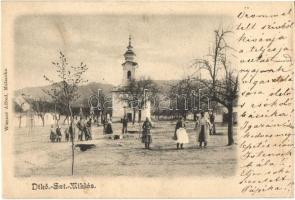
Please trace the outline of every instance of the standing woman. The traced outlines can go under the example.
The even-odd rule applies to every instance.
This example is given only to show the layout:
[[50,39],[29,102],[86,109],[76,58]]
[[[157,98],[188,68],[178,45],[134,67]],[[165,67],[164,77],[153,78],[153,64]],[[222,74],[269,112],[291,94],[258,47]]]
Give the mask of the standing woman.
[[50,136],[50,140],[51,142],[55,142],[56,136],[53,126],[54,125],[51,125]]
[[185,123],[184,125],[183,122],[182,117],[180,117],[177,122],[175,128],[174,136],[173,139],[176,140],[177,145],[177,149],[179,149],[179,145],[177,135],[177,130],[182,127],[185,127]]
[[87,121],[86,125],[87,133],[87,140],[92,140],[92,133],[91,129],[92,123],[92,119],[91,118]]
[[61,130],[59,126],[57,126],[56,131],[56,142],[61,142],[62,135]]
[[145,148],[148,149],[150,149],[150,145],[152,142],[152,138],[151,131],[150,131],[152,127],[151,121],[150,123],[148,116],[143,124],[142,129],[143,127],[142,142],[143,143],[145,144]]
[[106,126],[106,132],[105,130],[106,134],[112,134],[113,132],[112,127],[112,123],[110,119],[109,118]]
[[69,129],[67,126],[64,131],[65,135],[65,141],[68,142],[69,140]]
[[82,121],[82,117],[80,117],[80,118],[76,125],[79,131],[78,136],[78,140],[82,141],[83,137],[82,139],[83,133],[83,128]]
[[123,127],[122,130],[122,134],[127,133],[128,120],[127,119],[125,114],[124,117],[122,120]]
[[216,133],[215,122],[215,118],[214,113],[212,110],[209,114],[210,123],[211,123],[210,131],[210,135],[215,135]]
[[176,140],[177,148],[178,149],[183,149],[183,144],[185,144],[189,143],[189,140],[188,135],[185,128],[185,121],[184,123],[183,118],[180,118],[177,123],[176,125],[175,132],[175,136],[174,136]]
[[199,121],[197,122],[198,124],[199,130],[196,132],[199,132],[198,140],[199,144],[199,147],[202,148],[202,144],[204,143],[204,148],[206,148],[208,139],[209,130],[211,125],[209,120],[206,116],[205,118],[205,113],[203,112],[201,112],[201,117]]

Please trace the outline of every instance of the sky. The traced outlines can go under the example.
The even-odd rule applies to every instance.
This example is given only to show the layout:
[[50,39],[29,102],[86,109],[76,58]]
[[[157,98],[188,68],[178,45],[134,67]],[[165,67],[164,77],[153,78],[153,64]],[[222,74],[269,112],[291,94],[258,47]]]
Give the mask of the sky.
[[82,61],[87,64],[88,68],[85,78],[90,82],[110,83],[116,85],[120,84],[122,80],[122,64],[124,60],[123,54],[125,53],[128,42],[129,34],[132,38],[132,43],[136,56],[135,60],[139,66],[137,70],[137,77],[148,77],[155,80],[161,80],[180,79],[190,73],[192,69],[189,67],[194,58],[200,58],[208,53],[208,49],[214,40],[214,35],[213,31],[221,27],[225,29],[232,29],[233,19],[227,16],[177,15],[75,15],[71,16],[55,15],[30,15],[19,17],[15,23],[15,70],[14,74],[16,82],[16,89],[27,87],[43,86],[48,84],[43,77],[43,75],[56,79],[55,69],[51,62],[58,61],[59,51],[63,52],[71,65],[79,65]]

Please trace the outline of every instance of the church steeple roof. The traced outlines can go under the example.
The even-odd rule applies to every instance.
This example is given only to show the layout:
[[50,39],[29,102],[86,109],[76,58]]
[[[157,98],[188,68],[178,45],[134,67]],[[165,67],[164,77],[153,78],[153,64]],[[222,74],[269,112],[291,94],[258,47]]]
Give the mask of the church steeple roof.
[[127,50],[124,55],[126,61],[128,60],[133,61],[134,57],[135,55],[136,57],[136,55],[133,50],[133,47],[131,41],[131,37],[129,34],[129,43],[127,47]]
[[131,42],[131,37],[129,34],[129,42],[127,47],[127,51],[124,53],[125,61],[122,65],[125,66],[127,64],[131,64],[131,66],[135,66],[136,68],[137,64],[134,60],[134,59],[136,55],[133,50],[132,41]]
[[130,47],[132,49],[133,48],[131,44],[131,35],[129,35],[129,44],[127,48],[129,49]]

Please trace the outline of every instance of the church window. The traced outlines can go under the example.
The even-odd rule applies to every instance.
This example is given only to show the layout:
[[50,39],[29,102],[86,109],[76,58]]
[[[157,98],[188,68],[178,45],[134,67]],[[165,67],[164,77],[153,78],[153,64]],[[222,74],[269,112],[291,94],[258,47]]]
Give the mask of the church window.
[[131,71],[128,71],[127,74],[127,79],[130,80],[131,80]]

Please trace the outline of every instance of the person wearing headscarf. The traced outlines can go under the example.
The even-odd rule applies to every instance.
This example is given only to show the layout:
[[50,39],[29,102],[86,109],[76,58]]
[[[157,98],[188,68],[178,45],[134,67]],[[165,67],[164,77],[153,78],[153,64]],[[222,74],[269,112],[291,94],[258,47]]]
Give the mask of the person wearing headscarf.
[[51,125],[50,134],[50,140],[51,142],[55,142],[56,136],[53,126],[54,125]]
[[175,129],[174,138],[176,139],[177,149],[183,149],[183,144],[185,144],[189,143],[189,140],[188,135],[185,128],[185,122],[184,122],[182,117],[177,121]]
[[56,131],[56,142],[61,142],[62,135],[61,130],[59,126],[57,126]]
[[148,149],[150,149],[150,145],[152,142],[152,136],[151,131],[152,125],[148,117],[147,117],[144,123],[143,122],[142,130],[143,128],[142,137],[142,143],[146,144],[145,145],[145,148]]
[[78,131],[78,140],[82,141],[83,139],[83,124],[81,116],[80,118],[76,125],[78,129],[79,133]]
[[67,126],[64,131],[65,135],[65,141],[68,142],[69,140],[69,129]]
[[112,124],[111,120],[109,118],[106,126],[106,131],[105,129],[106,134],[112,134],[113,133]]
[[123,126],[122,130],[122,134],[127,133],[128,120],[126,116],[126,114],[122,120],[122,124]]
[[208,139],[209,131],[211,125],[209,119],[206,117],[204,112],[201,112],[201,117],[197,123],[198,123],[197,125],[198,129],[197,133],[199,133],[198,138],[199,146],[201,149],[203,144],[204,144],[204,148],[206,148]]
[[85,126],[86,128],[85,140],[92,140],[92,132],[91,131],[92,119],[90,118],[87,122]]
[[214,113],[212,110],[209,114],[210,123],[211,123],[210,131],[210,135],[215,135],[216,134],[215,119]]

